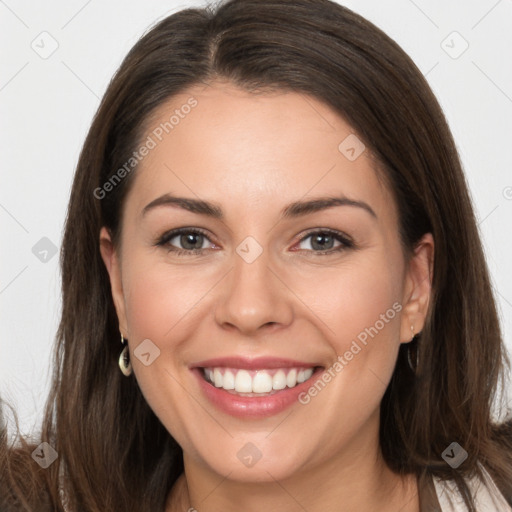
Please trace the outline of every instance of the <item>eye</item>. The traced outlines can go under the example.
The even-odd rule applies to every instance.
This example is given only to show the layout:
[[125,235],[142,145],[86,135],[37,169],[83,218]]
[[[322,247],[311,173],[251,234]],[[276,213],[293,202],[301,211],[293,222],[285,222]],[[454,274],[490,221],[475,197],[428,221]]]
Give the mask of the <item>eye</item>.
[[[180,228],[165,233],[156,243],[157,246],[163,247],[179,256],[184,255],[195,255],[200,254],[209,249],[216,248],[215,244],[209,239],[205,232],[197,228]],[[327,229],[320,229],[322,230],[311,231],[300,240],[297,245],[299,250],[315,253],[320,255],[338,252],[355,247],[355,245],[350,238],[338,231]]]
[[302,238],[299,243],[299,249],[321,253],[328,253],[340,251],[354,247],[354,243],[346,236],[339,232],[327,229],[324,229],[311,232]]
[[209,239],[204,232],[196,228],[181,228],[165,233],[159,240],[156,245],[165,247],[170,251],[176,252],[178,254],[198,254],[214,245]]

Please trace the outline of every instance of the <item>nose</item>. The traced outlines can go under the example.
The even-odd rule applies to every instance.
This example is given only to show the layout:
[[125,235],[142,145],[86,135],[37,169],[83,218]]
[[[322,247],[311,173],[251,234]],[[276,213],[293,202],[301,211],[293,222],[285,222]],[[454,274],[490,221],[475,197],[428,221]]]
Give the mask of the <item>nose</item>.
[[293,319],[292,293],[286,285],[278,270],[271,268],[265,252],[250,264],[236,254],[233,255],[234,267],[226,277],[221,294],[215,310],[215,321],[224,329],[238,330],[240,334],[252,335],[265,330],[269,331],[278,329],[290,325]]

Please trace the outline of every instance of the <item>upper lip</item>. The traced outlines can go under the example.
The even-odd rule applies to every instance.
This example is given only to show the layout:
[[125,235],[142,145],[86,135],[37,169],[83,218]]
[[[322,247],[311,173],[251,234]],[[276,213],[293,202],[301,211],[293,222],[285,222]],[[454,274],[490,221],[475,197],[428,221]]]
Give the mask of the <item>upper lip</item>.
[[201,368],[224,367],[252,370],[265,369],[288,368],[294,368],[298,367],[311,368],[321,366],[320,364],[289,359],[282,358],[268,357],[249,358],[237,356],[231,356],[227,357],[221,357],[200,361],[191,365],[191,368]]

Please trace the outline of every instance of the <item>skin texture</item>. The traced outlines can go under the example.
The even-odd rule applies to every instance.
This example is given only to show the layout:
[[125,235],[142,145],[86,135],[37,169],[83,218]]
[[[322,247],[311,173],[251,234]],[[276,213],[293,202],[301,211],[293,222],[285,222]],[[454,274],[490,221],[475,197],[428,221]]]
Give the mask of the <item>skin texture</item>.
[[[328,106],[309,96],[284,91],[254,95],[223,81],[192,88],[162,105],[151,121],[149,132],[193,96],[199,104],[141,161],[124,206],[120,247],[113,247],[105,227],[100,234],[101,252],[109,273],[121,332],[128,340],[135,379],[152,409],[184,450],[185,471],[169,496],[167,510],[186,510],[193,505],[199,512],[240,510],[321,511],[419,511],[416,479],[394,475],[382,461],[378,440],[380,403],[393,371],[400,343],[407,343],[424,325],[430,293],[433,246],[432,235],[426,234],[411,257],[405,255],[399,239],[396,206],[367,149],[354,161],[349,161],[337,147],[354,130]],[[306,406],[297,402],[279,414],[261,419],[236,418],[218,410],[203,394],[189,368],[194,362],[222,356],[272,356],[311,362],[329,368],[365,328],[369,328],[397,302],[401,309]],[[167,246],[154,245],[165,232],[182,227],[202,228],[206,233],[202,254],[177,255]],[[280,218],[281,210],[294,201],[343,196],[369,204],[376,216],[357,206],[337,206],[294,218]],[[224,213],[222,221],[167,204],[142,213],[145,206],[164,193],[215,203]],[[340,231],[354,241],[355,247],[334,251],[343,244],[333,241],[330,254],[318,254],[307,235],[324,228]],[[144,339],[149,339],[160,349],[160,357],[146,367],[132,353]],[[256,240],[264,252],[249,265],[235,250],[248,235]],[[248,469],[237,457],[237,452],[249,441],[263,454],[260,460]],[[171,240],[175,248],[182,248],[179,235]]]

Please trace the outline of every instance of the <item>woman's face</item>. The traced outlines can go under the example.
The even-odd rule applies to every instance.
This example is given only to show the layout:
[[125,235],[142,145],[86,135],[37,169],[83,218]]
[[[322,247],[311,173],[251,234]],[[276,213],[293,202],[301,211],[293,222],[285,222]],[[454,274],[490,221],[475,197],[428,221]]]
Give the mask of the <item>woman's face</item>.
[[205,472],[212,472],[243,481],[279,480],[339,460],[361,461],[378,447],[379,404],[393,372],[399,346],[421,330],[428,302],[432,237],[426,236],[411,260],[406,260],[400,243],[397,212],[391,193],[377,176],[372,158],[346,122],[320,101],[299,93],[250,94],[227,83],[214,82],[208,86],[197,86],[165,103],[151,121],[144,141],[145,147],[124,205],[121,244],[112,249],[106,230],[102,229],[102,254],[109,271],[122,334],[129,339],[130,356],[137,382],[153,411],[184,450],[185,462]]

